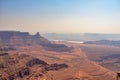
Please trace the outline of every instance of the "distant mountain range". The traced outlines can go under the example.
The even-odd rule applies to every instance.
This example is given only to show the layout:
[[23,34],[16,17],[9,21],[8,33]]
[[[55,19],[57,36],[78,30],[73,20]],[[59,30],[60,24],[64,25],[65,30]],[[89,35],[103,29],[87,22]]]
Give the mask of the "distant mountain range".
[[101,40],[97,41],[88,41],[83,43],[86,44],[93,44],[102,45],[106,45],[119,46],[120,48],[120,41],[116,41],[104,40]]
[[64,34],[50,33],[46,33],[48,34],[44,34],[42,35],[48,39],[53,40],[62,40],[75,41],[90,41],[103,40],[120,40],[120,34],[104,34],[92,33],[78,34]]

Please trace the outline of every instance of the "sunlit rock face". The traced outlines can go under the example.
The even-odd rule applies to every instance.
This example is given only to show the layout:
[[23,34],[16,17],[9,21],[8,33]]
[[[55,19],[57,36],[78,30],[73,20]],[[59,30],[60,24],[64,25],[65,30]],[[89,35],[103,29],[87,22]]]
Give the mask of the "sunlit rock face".
[[0,80],[20,80],[18,79],[27,80],[25,79],[32,80],[41,80],[47,77],[46,76],[45,74],[49,71],[56,71],[60,69],[64,69],[68,68],[68,65],[66,64],[49,64],[42,60],[28,55],[24,54],[19,55],[19,54],[10,55],[6,53],[0,53],[0,60],[1,58],[0,65]]

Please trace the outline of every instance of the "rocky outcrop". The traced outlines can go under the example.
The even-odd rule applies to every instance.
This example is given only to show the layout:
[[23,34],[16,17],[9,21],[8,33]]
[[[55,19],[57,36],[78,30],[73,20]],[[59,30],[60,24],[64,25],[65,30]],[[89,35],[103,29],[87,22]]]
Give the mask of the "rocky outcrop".
[[20,79],[25,80],[27,79],[30,80],[28,79],[32,80],[30,79],[35,80],[36,78],[40,78],[38,79],[41,80],[42,77],[44,77],[48,70],[49,72],[51,69],[51,71],[63,69],[68,68],[68,65],[64,64],[49,64],[44,61],[30,56],[25,54],[20,54],[22,55],[16,54],[11,56],[6,53],[5,53],[1,55],[0,58],[1,59],[0,64],[0,80],[16,80]]
[[3,45],[13,45],[17,46],[26,45],[39,44],[44,44],[42,43],[46,44],[51,43],[46,39],[44,38],[40,35],[39,35],[38,31],[37,34],[33,35],[31,35],[27,32],[12,31],[0,31],[0,44]]
[[52,70],[54,71],[55,70],[65,69],[63,68],[68,68],[68,65],[64,64],[60,64],[54,63],[56,64],[52,64],[45,67],[46,72],[47,71]]
[[63,44],[46,44],[42,46],[46,47],[44,48],[50,51],[54,51],[61,52],[71,51],[73,48],[74,47],[69,47]]
[[19,71],[18,74],[19,77],[22,78],[25,76],[31,75],[30,74],[30,70],[27,66],[27,68],[25,68]]
[[[49,41],[40,35],[38,31],[35,35],[31,35],[27,32],[12,31],[0,31],[0,46],[3,46],[1,47],[6,46],[27,46],[38,45],[43,47],[48,50],[53,51],[63,51],[61,52],[65,51],[69,51],[73,48],[67,46],[63,44],[54,44]],[[13,50],[15,49],[11,49],[14,47],[10,47],[10,48],[4,50]]]
[[0,51],[10,51],[17,50],[12,46],[13,47],[8,46],[6,47],[0,48]]
[[38,64],[41,65],[39,64],[44,65],[49,65],[47,63],[43,61],[36,58],[35,58],[31,60],[26,63],[26,66],[31,67],[37,64]]

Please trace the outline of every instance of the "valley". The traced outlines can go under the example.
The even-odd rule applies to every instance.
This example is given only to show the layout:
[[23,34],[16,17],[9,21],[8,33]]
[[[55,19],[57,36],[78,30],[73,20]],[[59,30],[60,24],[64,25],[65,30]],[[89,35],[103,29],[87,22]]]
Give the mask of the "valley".
[[[100,55],[102,56],[102,59],[106,57],[103,57],[101,54],[97,54],[93,51],[93,52],[90,53],[90,50],[93,50],[91,49],[87,49],[88,51],[88,52],[84,49],[89,48],[92,48],[92,45],[83,44],[77,43],[55,42],[51,42],[44,38],[39,35],[33,38],[24,40],[23,41],[21,37],[21,36],[16,35],[15,36],[20,38],[12,39],[14,38],[9,38],[6,42],[2,42],[2,37],[1,40],[2,44],[1,47],[0,60],[1,58],[0,67],[0,76],[1,76],[0,80],[6,80],[4,79],[13,80],[115,80],[116,78],[116,72],[113,70],[105,66],[104,66],[102,62],[97,62],[100,56],[97,56]],[[20,39],[21,40],[22,40],[22,46],[21,44],[17,45]],[[27,46],[26,42],[28,42],[30,40],[32,41]],[[114,50],[119,52],[119,49],[116,48],[112,50]],[[14,41],[14,45],[13,42],[11,47],[11,43],[9,41]],[[88,54],[95,54],[97,55],[94,56]],[[99,52],[102,50],[100,47],[100,51],[96,51]],[[89,57],[92,56],[94,57]],[[3,45],[4,43],[4,47]]]

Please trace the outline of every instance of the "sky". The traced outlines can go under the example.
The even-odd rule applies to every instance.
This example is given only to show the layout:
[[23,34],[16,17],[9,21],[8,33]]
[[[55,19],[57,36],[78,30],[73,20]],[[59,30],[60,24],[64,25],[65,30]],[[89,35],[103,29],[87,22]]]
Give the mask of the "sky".
[[9,30],[26,31],[32,33],[38,32],[43,33],[120,33],[120,0],[0,0],[0,30]]

